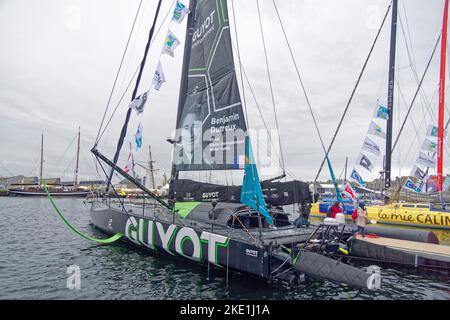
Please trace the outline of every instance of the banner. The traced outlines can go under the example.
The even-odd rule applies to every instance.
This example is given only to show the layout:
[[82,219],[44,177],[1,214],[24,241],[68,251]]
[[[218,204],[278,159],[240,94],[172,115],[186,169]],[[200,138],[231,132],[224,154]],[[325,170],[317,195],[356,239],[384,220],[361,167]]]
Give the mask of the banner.
[[136,134],[135,135],[136,150],[139,150],[142,146],[142,136],[143,138],[142,132],[143,128],[141,123],[139,123]]
[[173,57],[174,57],[174,52],[177,47],[180,43],[180,42],[173,33],[169,30],[168,31],[162,51],[163,54],[167,54]]
[[419,164],[423,165],[427,167],[435,167],[436,165],[436,160],[432,157],[422,152],[421,151],[416,161],[417,164]]
[[376,110],[375,114],[374,115],[375,118],[379,118],[382,119],[387,120],[389,119],[389,115],[388,108],[380,105]]
[[162,67],[161,63],[159,61],[156,69],[152,83],[153,86],[154,84],[154,89],[157,90],[159,90],[164,82],[166,82]]
[[131,172],[130,171],[134,172],[134,163],[133,156],[131,152],[130,150],[130,152],[127,161],[126,166],[125,164],[124,171],[127,173]]
[[357,197],[355,192],[351,186],[347,181],[344,181],[343,186],[342,184],[342,189],[341,193],[349,198],[350,198],[354,201],[356,201]]
[[386,134],[382,129],[381,127],[376,124],[376,123],[372,121],[370,125],[368,133],[372,135],[374,135],[385,139],[386,138]]
[[380,147],[368,137],[366,137],[362,147],[362,149],[370,152],[375,155],[379,157],[381,154]]
[[431,125],[429,125],[427,131],[427,136],[436,137],[438,136],[438,127]]
[[357,164],[363,167],[369,171],[370,172],[371,172],[373,168],[373,164],[372,163],[369,159],[368,157],[361,153],[357,161]]
[[179,171],[216,170],[232,170],[244,169],[245,139],[247,129],[235,69],[231,40],[227,5],[227,1],[219,0],[217,1],[198,1],[195,10],[188,16],[188,27],[192,28],[193,32],[188,40],[191,44],[190,49],[188,74],[186,78],[186,91],[181,94],[180,108],[175,139],[178,143],[174,146],[174,164]]
[[349,180],[355,181],[355,182],[359,184],[359,185],[364,187],[366,184],[364,180],[361,177],[358,172],[354,169],[351,174],[349,178]]
[[190,13],[190,10],[182,3],[178,0],[177,1],[173,14],[172,19],[172,21],[175,21],[180,24],[184,19],[185,16]]
[[137,115],[139,115],[143,113],[147,99],[148,92],[149,91],[145,92],[141,95],[137,97],[129,104],[129,108],[133,109],[136,111]]
[[427,176],[426,172],[425,172],[418,167],[416,166],[414,166],[411,172],[410,176],[422,181],[425,180],[426,176]]
[[408,189],[415,192],[420,192],[421,190],[421,188],[415,185],[415,184],[411,179],[407,179],[404,185],[404,188]]
[[437,144],[434,142],[433,142],[426,138],[422,146],[422,150],[428,152],[436,152],[437,148]]

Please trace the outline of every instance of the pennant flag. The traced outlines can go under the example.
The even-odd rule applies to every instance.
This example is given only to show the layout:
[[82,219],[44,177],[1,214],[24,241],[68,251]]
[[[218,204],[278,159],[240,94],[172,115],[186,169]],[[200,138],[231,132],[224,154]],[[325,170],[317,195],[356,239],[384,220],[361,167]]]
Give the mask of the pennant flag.
[[434,142],[433,142],[426,138],[422,146],[422,150],[428,152],[436,152],[437,148],[437,144]]
[[429,125],[427,131],[427,136],[436,137],[438,136],[438,127],[431,125]]
[[373,167],[372,163],[369,159],[368,157],[361,153],[357,161],[357,164],[363,167],[369,171],[370,172],[372,171]]
[[154,89],[157,90],[159,90],[164,82],[166,82],[162,67],[161,63],[159,61],[156,69],[152,83],[153,86],[154,84]]
[[411,179],[407,179],[405,183],[404,188],[411,190],[415,192],[420,192],[421,190],[421,188],[415,185],[415,184]]
[[362,147],[362,149],[370,152],[377,156],[381,156],[379,155],[381,154],[380,147],[368,137],[366,137]]
[[443,184],[443,191],[447,191],[450,186],[450,177],[448,176],[446,177],[445,178]]
[[136,134],[135,135],[136,150],[139,150],[142,146],[142,140],[143,134],[142,136],[143,127],[141,123],[139,123]]
[[253,153],[251,148],[249,136],[246,136],[245,141],[245,166],[244,177],[241,191],[240,202],[246,205],[255,210],[266,218],[267,223],[273,224],[273,220],[268,211],[263,195],[258,175],[256,164],[254,161]]
[[169,30],[168,31],[165,41],[162,51],[163,54],[167,54],[173,57],[174,57],[174,51],[176,48],[180,43],[179,41],[173,33]]
[[354,169],[351,174],[349,178],[350,180],[354,181],[360,185],[361,186],[365,186],[366,183],[365,182],[356,170]]
[[124,170],[127,174],[128,172],[129,174],[130,170],[134,172],[134,162],[133,157],[131,151],[130,151],[127,161],[126,165],[125,165]]
[[190,11],[184,4],[177,0],[177,1],[173,14],[172,21],[176,21],[177,23],[181,23],[186,15],[190,13]]
[[435,167],[436,165],[436,160],[432,157],[422,152],[421,151],[417,159],[416,163],[419,164],[423,165],[427,167]]
[[368,133],[372,135],[374,135],[382,138],[386,138],[386,134],[382,129],[381,127],[376,124],[376,123],[372,121],[370,125]]
[[426,176],[427,176],[426,172],[425,172],[418,167],[416,166],[414,166],[411,172],[410,176],[415,178],[421,181],[425,180]]
[[348,184],[345,180],[342,186],[342,191],[340,192],[344,195],[345,195],[350,198],[355,202],[357,197],[355,192],[351,186],[349,182]]
[[137,115],[139,115],[143,113],[147,99],[148,91],[137,97],[129,104],[129,108],[133,109],[136,111]]
[[375,113],[374,117],[382,119],[387,120],[389,119],[389,115],[388,108],[384,106],[379,105]]

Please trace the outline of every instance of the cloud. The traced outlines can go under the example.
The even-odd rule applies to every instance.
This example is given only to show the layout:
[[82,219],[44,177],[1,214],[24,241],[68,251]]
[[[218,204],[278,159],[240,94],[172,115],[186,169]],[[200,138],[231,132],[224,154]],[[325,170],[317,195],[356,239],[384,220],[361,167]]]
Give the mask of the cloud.
[[[94,143],[97,132],[139,1],[99,0],[45,0],[37,2],[21,0],[5,0],[0,3],[0,128],[0,143],[3,164],[17,174],[31,170],[39,148],[41,131],[45,133],[46,147],[46,167],[59,158],[81,126],[84,154],[81,165],[85,176],[97,176],[88,150]],[[369,2],[354,0],[316,0],[312,1],[276,0],[277,5],[311,102],[322,137],[328,146],[377,31],[374,23],[384,15],[390,0],[373,0]],[[314,178],[324,155],[271,1],[260,1],[263,26],[286,167],[300,179],[309,180]],[[366,133],[377,100],[386,101],[390,16],[387,21],[330,155],[336,171],[341,171],[348,155],[350,166],[355,161]],[[143,119],[145,144],[151,144],[156,166],[170,173],[171,146],[164,140],[172,134],[175,123],[182,58],[182,48],[177,50],[175,58],[163,57],[167,82],[160,92],[153,92]],[[232,38],[236,41],[233,28],[237,27],[242,62],[266,121],[272,130],[275,125],[255,1],[234,1],[237,25],[232,25]],[[400,2],[400,15],[419,75],[423,71],[441,27],[442,3],[412,0]],[[153,19],[155,3],[145,2],[108,115],[114,108],[141,59],[148,31]],[[406,100],[406,106],[396,90],[394,132],[398,128],[416,88],[416,83],[410,69],[402,31],[398,29],[397,77]],[[407,131],[402,138],[402,143],[393,160],[395,174],[408,173],[420,146],[412,125],[408,122]],[[99,147],[108,157],[113,154],[131,94],[129,89]],[[167,28],[167,23],[155,38],[142,79],[141,91],[150,85],[162,41]],[[435,103],[428,107],[419,99],[412,116],[417,126],[425,118],[418,135],[424,137],[427,124],[432,121],[426,109],[437,114]],[[438,79],[438,60],[436,56],[424,84],[424,90],[431,101]],[[250,126],[256,128],[264,127],[246,84],[245,90]],[[138,121],[132,117],[126,142],[132,138]],[[172,31],[183,39],[183,25],[175,25]],[[172,2],[164,1],[161,11],[165,15]],[[147,147],[136,158],[143,162],[147,157]],[[125,161],[128,147],[124,147],[119,164]],[[63,167],[70,165],[71,158],[67,155]],[[58,165],[54,164],[52,174],[58,174]],[[240,174],[234,173],[235,182],[239,184]],[[328,173],[324,170],[320,178],[328,179]],[[9,174],[1,166],[0,174]]]

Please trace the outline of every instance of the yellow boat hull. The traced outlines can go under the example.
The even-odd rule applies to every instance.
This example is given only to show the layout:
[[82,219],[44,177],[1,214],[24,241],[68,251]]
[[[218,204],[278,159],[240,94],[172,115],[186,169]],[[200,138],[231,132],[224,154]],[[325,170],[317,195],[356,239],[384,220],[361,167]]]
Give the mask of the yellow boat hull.
[[[443,211],[435,211],[428,208],[418,208],[413,205],[403,204],[393,204],[391,205],[367,206],[368,218],[371,221],[375,221],[378,223],[411,226],[431,228],[450,229],[450,213]],[[311,208],[311,214],[317,216],[323,216],[327,214],[324,212],[320,212],[318,203],[314,203]],[[350,215],[346,215],[346,218],[351,219]]]

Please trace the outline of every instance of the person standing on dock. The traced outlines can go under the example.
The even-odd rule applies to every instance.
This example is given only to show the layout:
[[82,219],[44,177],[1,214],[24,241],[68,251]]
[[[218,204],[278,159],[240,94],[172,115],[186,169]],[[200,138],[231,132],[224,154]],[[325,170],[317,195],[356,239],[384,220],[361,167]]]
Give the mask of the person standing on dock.
[[342,207],[340,206],[340,202],[335,202],[335,203],[331,208],[331,218],[335,218],[337,213],[342,213],[343,211]]
[[366,224],[366,220],[368,216],[366,208],[364,202],[360,202],[358,207],[357,212],[356,224],[358,227],[358,231],[364,238],[364,233]]

